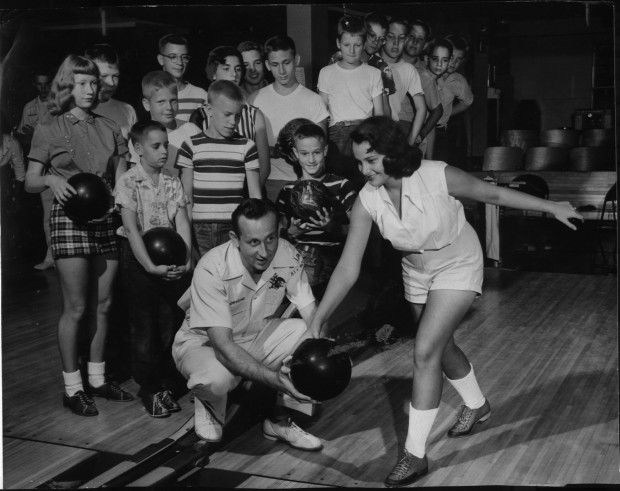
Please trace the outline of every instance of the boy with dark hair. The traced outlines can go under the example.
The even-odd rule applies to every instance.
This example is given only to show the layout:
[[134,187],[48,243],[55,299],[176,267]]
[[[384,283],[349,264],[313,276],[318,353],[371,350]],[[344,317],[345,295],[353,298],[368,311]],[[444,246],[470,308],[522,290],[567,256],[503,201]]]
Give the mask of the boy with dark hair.
[[[44,123],[50,120],[52,117],[49,111],[47,103],[51,85],[52,77],[46,70],[39,68],[33,72],[32,83],[37,92],[37,96],[32,100],[27,103],[24,107],[21,120],[17,128],[17,132],[16,137],[24,149],[24,153],[28,153],[30,146],[34,129],[39,123]],[[55,267],[55,263],[52,257],[50,245],[50,231],[49,220],[52,203],[54,199],[53,192],[49,188],[43,190],[40,195],[43,212],[43,226],[47,247],[47,251],[45,257],[41,263],[37,263],[33,268],[40,271]],[[2,129],[8,132],[8,127]]]
[[[407,140],[410,145],[415,145],[420,131],[426,118],[426,104],[424,98],[424,93],[417,70],[410,64],[403,61],[402,56],[405,43],[409,35],[410,27],[407,20],[400,18],[391,18],[386,36],[386,43],[383,45],[381,55],[391,68],[396,87],[396,92],[390,96],[390,106],[392,110],[392,120],[397,121],[407,136]],[[407,97],[411,96],[411,103]]]
[[321,97],[298,82],[295,75],[295,68],[299,64],[299,60],[293,39],[287,36],[274,36],[266,41],[265,46],[266,66],[275,78],[273,83],[253,93],[248,99],[248,103],[259,108],[263,113],[266,122],[268,142],[271,152],[271,171],[265,185],[267,197],[272,200],[276,199],[281,188],[287,183],[298,179],[291,165],[273,150],[279,133],[286,123],[293,119],[305,117],[326,129],[327,121],[329,114]]
[[187,39],[182,36],[175,34],[167,34],[160,39],[158,44],[159,50],[157,59],[163,70],[171,74],[176,81],[178,89],[178,109],[177,118],[187,122],[190,116],[195,109],[203,105],[207,98],[207,92],[203,89],[193,85],[185,80],[184,76],[191,58],[189,52]]
[[433,74],[436,79],[441,103],[443,107],[443,114],[436,124],[434,145],[429,141],[429,145],[427,149],[427,154],[429,159],[437,160],[439,155],[445,158],[448,145],[447,136],[447,124],[452,114],[454,114],[454,99],[458,100],[456,107],[458,113],[463,111],[469,107],[473,101],[473,95],[469,87],[462,84],[456,79],[454,84],[451,79],[448,84],[444,76],[448,70],[454,49],[452,43],[445,39],[433,41],[429,46],[427,61],[429,71]]
[[430,26],[427,22],[417,19],[410,22],[410,33],[405,43],[403,55],[403,60],[412,64],[417,69],[426,68],[426,63],[424,57],[428,43],[432,36],[432,31]]
[[[304,266],[311,286],[326,282],[337,264],[346,235],[349,215],[357,194],[351,182],[344,178],[326,172],[325,164],[328,148],[325,134],[321,127],[315,124],[302,124],[295,132],[293,137],[294,143],[293,151],[297,160],[301,176],[296,182],[285,185],[279,194],[276,206],[286,220],[282,235],[292,242],[300,252],[304,261]],[[316,212],[316,217],[306,221],[294,217],[290,204],[291,193],[296,183],[303,180],[315,180],[321,182],[334,197],[335,207]]]
[[174,335],[183,318],[183,313],[177,306],[177,301],[189,284],[191,261],[189,253],[184,265],[156,265],[150,258],[142,237],[144,233],[155,227],[165,227],[174,229],[181,235],[189,251],[191,243],[191,227],[186,209],[188,201],[179,179],[162,173],[167,158],[168,140],[166,128],[160,123],[153,121],[135,124],[131,130],[131,140],[141,161],[121,176],[115,187],[115,205],[120,211],[123,225],[116,232],[126,240],[121,241],[121,271],[128,305],[131,334],[132,369],[133,378],[140,387],[138,395],[142,400],[145,409],[151,417],[160,418],[181,410],[174,394],[176,370],[172,361],[171,350]]
[[258,155],[255,143],[251,140],[239,136],[236,130],[241,114],[244,98],[241,89],[234,82],[226,80],[217,80],[209,86],[206,111],[209,122],[206,131],[190,137],[191,142],[184,142],[179,151],[177,164],[182,170],[182,179],[185,191],[192,196],[191,200],[193,205],[192,218],[198,249],[201,255],[216,246],[226,242],[232,229],[231,214],[244,197],[244,185],[247,179],[247,189],[250,197],[261,198]]
[[[444,92],[453,98],[452,110],[450,117],[450,124],[447,128],[445,142],[437,148],[436,158],[441,160],[452,162],[459,167],[466,159],[468,154],[470,126],[467,110],[473,102],[473,93],[467,80],[458,70],[466,60],[469,49],[469,45],[464,38],[456,34],[450,34],[445,37],[453,46],[453,50],[447,70],[442,77],[444,81]],[[463,115],[455,120],[454,116]]]
[[266,78],[263,49],[259,44],[253,41],[245,41],[240,43],[237,47],[242,56],[245,69],[241,86],[247,96],[267,86],[269,83]]
[[85,51],[85,57],[95,62],[99,70],[100,89],[98,96],[98,102],[94,110],[97,114],[105,116],[115,121],[120,127],[124,138],[128,140],[129,132],[132,127],[137,121],[136,113],[133,107],[126,103],[112,98],[118,87],[120,75],[119,59],[117,53],[113,47],[108,44],[95,44]]

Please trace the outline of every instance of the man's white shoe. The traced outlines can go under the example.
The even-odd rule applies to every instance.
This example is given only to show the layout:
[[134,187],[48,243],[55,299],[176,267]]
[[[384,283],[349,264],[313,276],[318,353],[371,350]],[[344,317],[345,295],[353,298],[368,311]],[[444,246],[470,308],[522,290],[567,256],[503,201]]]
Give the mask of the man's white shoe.
[[273,422],[269,419],[265,419],[263,425],[263,436],[270,440],[281,440],[289,444],[295,448],[308,451],[319,451],[323,446],[321,440],[303,430],[293,422],[287,419],[284,419],[277,422]]
[[198,397],[195,397],[194,402],[195,410],[194,425],[197,436],[202,440],[208,442],[219,442],[222,438],[223,429],[221,423],[218,422],[212,413]]

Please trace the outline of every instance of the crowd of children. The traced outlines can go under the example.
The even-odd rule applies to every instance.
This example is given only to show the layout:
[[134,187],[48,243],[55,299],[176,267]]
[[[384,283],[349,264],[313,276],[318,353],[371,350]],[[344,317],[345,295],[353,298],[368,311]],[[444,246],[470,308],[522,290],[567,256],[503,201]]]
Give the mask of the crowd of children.
[[[281,34],[261,42],[243,40],[236,46],[218,46],[210,51],[205,69],[209,86],[201,89],[184,79],[191,56],[186,38],[171,33],[158,40],[156,60],[162,69],[146,73],[142,79],[142,104],[150,117],[139,123],[133,106],[113,98],[120,80],[119,57],[112,46],[97,43],[82,55],[69,54],[53,78],[49,74],[36,72],[33,82],[39,95],[25,106],[16,134],[28,159],[25,190],[42,195],[48,253],[36,269],[58,268],[64,301],[58,329],[65,384],[64,402],[73,413],[86,416],[99,414],[91,395],[122,401],[134,398],[107,376],[103,358],[114,279],[118,268],[128,307],[133,378],[140,387],[138,394],[148,415],[161,418],[180,410],[172,379],[177,376],[170,353],[172,340],[184,316],[176,302],[189,284],[196,259],[230,238],[232,212],[245,197],[271,199],[282,215],[281,235],[298,247],[312,285],[326,284],[338,260],[347,235],[350,211],[365,180],[352,159],[349,136],[360,123],[370,117],[386,115],[399,124],[409,145],[419,147],[429,158],[440,154],[449,144],[445,135],[450,117],[466,110],[474,99],[466,79],[459,71],[467,55],[467,43],[458,35],[433,41],[430,26],[423,21],[391,18],[375,11],[362,18],[345,16],[337,23],[337,51],[318,75],[317,88],[301,85],[295,73],[300,61],[293,38]],[[114,194],[113,207],[105,218],[85,224],[74,223],[64,214],[62,205],[75,191],[66,179],[79,172],[92,172],[105,178]],[[155,265],[148,256],[142,235],[154,226],[176,229],[191,252],[185,266]],[[294,216],[290,207],[291,189],[301,180],[317,180],[334,196],[334,204],[305,221]],[[76,345],[78,327],[92,305],[96,307],[91,319],[93,337],[87,364],[88,382],[82,383]],[[298,121],[287,154],[276,142],[290,121]],[[16,179],[24,180],[22,168],[15,163]],[[3,148],[11,147],[10,135],[3,135]],[[96,298],[90,298],[88,285],[95,285]],[[5,151],[17,164],[17,151]],[[96,268],[104,268],[105,274],[95,274]]]

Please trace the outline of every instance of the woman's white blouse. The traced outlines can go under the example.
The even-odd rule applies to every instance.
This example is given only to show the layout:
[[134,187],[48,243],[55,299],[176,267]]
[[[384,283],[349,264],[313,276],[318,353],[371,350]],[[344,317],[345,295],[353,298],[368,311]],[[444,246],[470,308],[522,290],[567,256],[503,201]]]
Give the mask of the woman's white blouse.
[[359,193],[360,201],[377,225],[383,237],[391,242],[394,248],[401,251],[416,252],[427,250],[438,250],[452,243],[459,235],[465,223],[464,207],[458,200],[449,195],[445,175],[446,162],[422,160],[420,168],[414,172],[412,176],[402,178],[401,204],[401,220],[384,187],[373,187],[368,182]]

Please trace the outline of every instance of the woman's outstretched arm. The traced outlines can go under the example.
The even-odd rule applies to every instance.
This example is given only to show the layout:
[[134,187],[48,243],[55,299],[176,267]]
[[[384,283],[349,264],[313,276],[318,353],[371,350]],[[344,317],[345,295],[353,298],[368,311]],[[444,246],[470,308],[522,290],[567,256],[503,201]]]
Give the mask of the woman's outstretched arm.
[[574,207],[569,202],[557,202],[543,199],[511,189],[490,184],[459,169],[448,165],[445,171],[447,185],[449,194],[456,198],[467,198],[486,203],[518,209],[550,213],[557,219],[570,228],[576,231],[576,226],[570,222],[568,218],[574,218],[583,221],[583,217],[575,211]]

